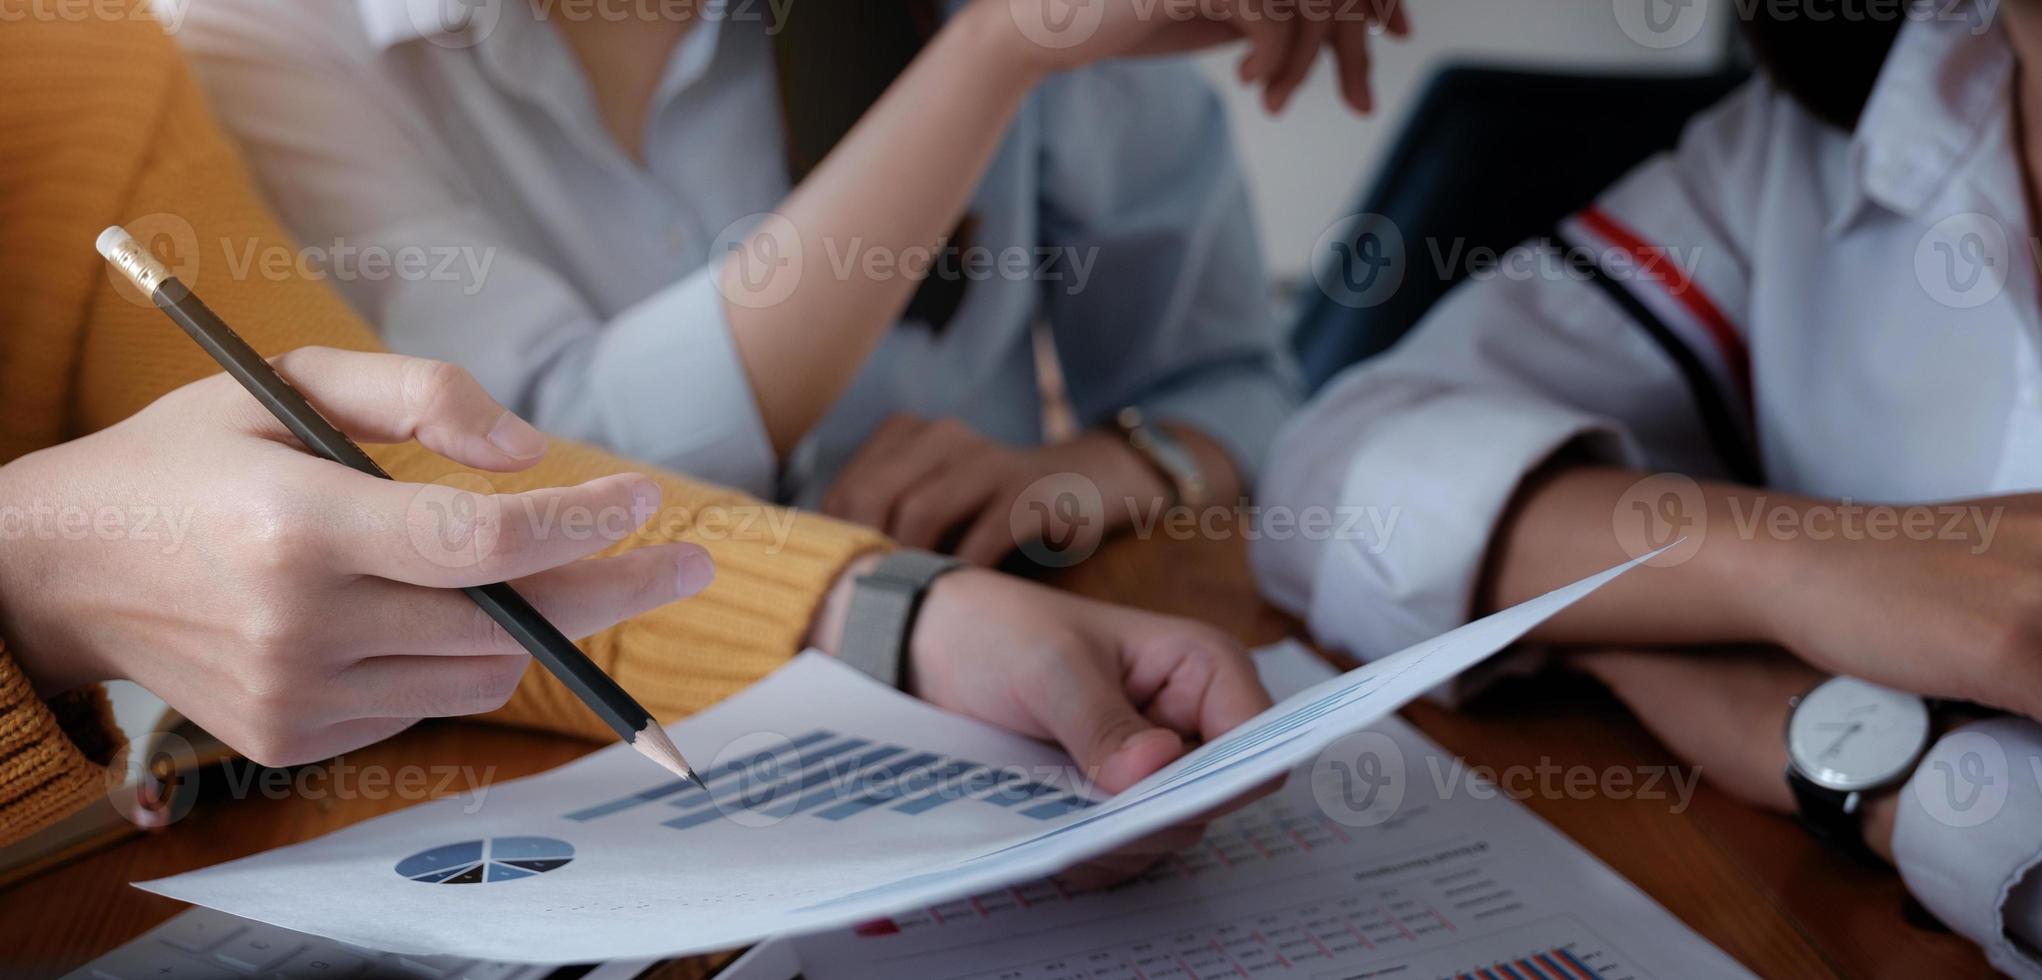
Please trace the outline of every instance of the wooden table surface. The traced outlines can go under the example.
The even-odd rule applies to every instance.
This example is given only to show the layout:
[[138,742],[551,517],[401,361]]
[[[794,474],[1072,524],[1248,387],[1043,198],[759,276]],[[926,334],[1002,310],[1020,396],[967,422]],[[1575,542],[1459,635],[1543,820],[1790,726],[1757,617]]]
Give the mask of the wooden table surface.
[[[1784,819],[1752,811],[1703,786],[1683,811],[1667,800],[1530,796],[1525,804],[1605,861],[1730,955],[1766,977],[1984,977],[1992,973],[1971,945],[1907,914],[1904,890],[1893,873],[1862,868],[1823,849]],[[208,802],[174,825],[96,852],[0,891],[0,975],[42,975],[66,972],[177,913],[183,905],[130,888],[127,883],[193,869],[314,837],[409,804],[393,799],[255,797]],[[1536,767],[1542,763],[1637,770],[1676,761],[1598,688],[1565,677],[1523,682],[1458,714],[1414,704],[1405,716],[1471,765]],[[1291,624],[1254,595],[1239,540],[1158,540],[1117,542],[1056,580],[1078,592],[1214,622],[1259,645],[1282,637]],[[346,762],[363,767],[456,762],[508,779],[552,768],[594,748],[589,744],[472,723],[426,724],[388,742],[348,754]],[[676,963],[674,977],[703,978],[724,957]]]

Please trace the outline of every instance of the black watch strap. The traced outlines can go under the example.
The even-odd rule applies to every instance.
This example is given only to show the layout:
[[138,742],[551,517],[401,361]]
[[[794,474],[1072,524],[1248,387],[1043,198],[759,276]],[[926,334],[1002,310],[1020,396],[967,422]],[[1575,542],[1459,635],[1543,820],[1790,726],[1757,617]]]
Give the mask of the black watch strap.
[[862,672],[898,689],[905,687],[904,658],[919,608],[930,584],[943,575],[966,565],[961,559],[913,549],[902,549],[884,556],[871,571],[857,577],[846,613],[839,658]]
[[1824,787],[1807,778],[1789,763],[1786,774],[1787,783],[1795,800],[1798,818],[1808,832],[1826,844],[1861,861],[1876,865],[1882,862],[1864,841],[1861,794]]

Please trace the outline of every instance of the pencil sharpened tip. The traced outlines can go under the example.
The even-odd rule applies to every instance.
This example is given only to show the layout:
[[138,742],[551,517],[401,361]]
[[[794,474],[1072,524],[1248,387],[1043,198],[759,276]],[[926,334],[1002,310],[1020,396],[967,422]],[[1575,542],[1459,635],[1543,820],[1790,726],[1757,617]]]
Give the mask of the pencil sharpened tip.
[[655,720],[639,730],[630,744],[637,751],[674,774],[702,788],[703,783],[669,737]]

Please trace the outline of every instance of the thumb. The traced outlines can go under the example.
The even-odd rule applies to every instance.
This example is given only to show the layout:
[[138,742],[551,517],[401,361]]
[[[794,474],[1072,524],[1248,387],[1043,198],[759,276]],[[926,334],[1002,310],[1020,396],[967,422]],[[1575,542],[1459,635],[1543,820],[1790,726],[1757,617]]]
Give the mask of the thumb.
[[1069,678],[1070,683],[1046,707],[1044,724],[1096,786],[1109,793],[1118,793],[1182,756],[1185,744],[1176,732],[1155,725],[1137,711],[1116,679],[1096,670],[1085,670]]

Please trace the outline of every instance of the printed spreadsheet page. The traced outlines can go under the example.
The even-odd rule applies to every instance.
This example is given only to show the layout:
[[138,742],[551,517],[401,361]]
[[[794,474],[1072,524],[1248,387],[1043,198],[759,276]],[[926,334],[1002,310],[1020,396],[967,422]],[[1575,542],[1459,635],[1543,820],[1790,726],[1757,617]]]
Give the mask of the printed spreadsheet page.
[[[1215,822],[1200,844],[1165,859],[1131,881],[1104,890],[1073,892],[1051,877],[1023,882],[792,941],[801,974],[809,980],[1221,980],[1246,976],[1276,978],[1391,977],[1427,980],[1638,980],[1656,977],[1747,977],[1751,974],[1601,862],[1400,719],[1393,717],[1338,740],[1291,775],[1281,792]],[[1264,684],[1280,699],[1325,680],[1333,670],[1307,648],[1289,641],[1256,653]],[[796,970],[786,969],[757,980],[790,980]]]

